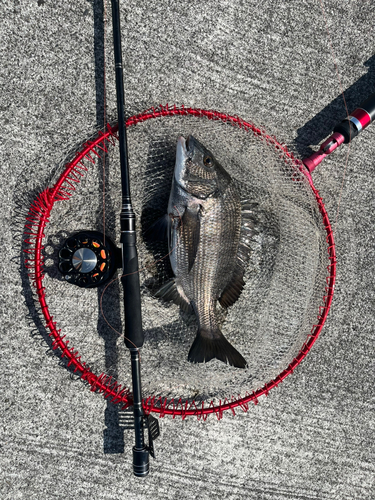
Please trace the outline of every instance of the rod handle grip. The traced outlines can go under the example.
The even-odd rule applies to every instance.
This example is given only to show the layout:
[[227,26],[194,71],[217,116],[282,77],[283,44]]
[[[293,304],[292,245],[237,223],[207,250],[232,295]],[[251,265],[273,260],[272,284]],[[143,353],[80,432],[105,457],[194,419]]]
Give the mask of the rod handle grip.
[[127,348],[141,348],[144,342],[144,335],[142,327],[141,305],[140,288],[137,250],[135,244],[135,232],[130,231],[121,233],[123,272],[121,280],[123,286],[124,294],[125,326],[125,344]]
[[370,96],[370,97],[363,101],[359,107],[350,114],[350,116],[345,119],[339,124],[334,128],[334,132],[343,135],[345,139],[344,142],[349,143],[354,138],[372,122],[375,117],[375,93]]

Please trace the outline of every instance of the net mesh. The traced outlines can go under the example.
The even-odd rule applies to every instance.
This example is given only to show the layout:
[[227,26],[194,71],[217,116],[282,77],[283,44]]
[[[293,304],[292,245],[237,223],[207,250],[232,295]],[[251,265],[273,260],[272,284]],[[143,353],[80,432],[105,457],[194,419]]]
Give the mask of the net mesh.
[[[252,393],[272,381],[296,359],[315,325],[327,291],[327,270],[332,262],[327,251],[327,233],[315,192],[306,176],[301,173],[299,163],[262,130],[255,132],[239,122],[188,114],[156,117],[154,112],[152,119],[138,120],[128,128],[129,161],[133,207],[137,218],[137,231],[145,344],[141,356],[143,394],[157,400],[182,400],[197,405],[218,404],[226,398]],[[169,262],[167,243],[151,243],[145,233],[152,223],[166,213],[174,166],[177,137],[191,134],[195,137],[211,151],[237,184],[242,198],[252,204],[255,229],[250,245],[250,258],[245,275],[245,286],[239,299],[227,311],[218,306],[222,332],[228,340],[244,357],[248,364],[246,369],[233,368],[215,359],[205,364],[191,364],[186,358],[197,331],[196,317],[181,311],[177,305],[160,301],[154,296],[159,287],[173,276]],[[50,312],[59,316],[58,325],[89,366],[91,372],[108,374],[124,386],[131,387],[129,355],[122,338],[122,291],[117,280],[104,289],[80,289],[66,284],[56,269],[58,247],[67,235],[82,229],[103,229],[101,200],[104,186],[106,203],[105,230],[115,241],[120,239],[119,216],[121,205],[120,172],[117,144],[103,151],[85,156],[80,163],[83,177],[68,184],[77,191],[73,196],[64,196],[64,189],[59,195],[65,202],[55,203],[45,230],[43,257],[46,274],[43,281]],[[107,173],[103,181],[103,162]]]

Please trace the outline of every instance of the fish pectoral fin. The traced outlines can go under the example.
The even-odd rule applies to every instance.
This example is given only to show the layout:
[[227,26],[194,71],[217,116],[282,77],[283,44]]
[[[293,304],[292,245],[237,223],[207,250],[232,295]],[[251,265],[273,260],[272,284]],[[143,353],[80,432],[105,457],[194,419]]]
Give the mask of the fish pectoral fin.
[[166,283],[156,292],[155,296],[162,299],[164,301],[173,301],[177,305],[179,305],[183,311],[187,312],[191,312],[192,310],[190,303],[179,291],[174,278],[173,278]]
[[146,230],[144,234],[145,238],[151,241],[163,241],[167,240],[170,229],[171,220],[167,213],[164,216],[160,218],[155,222]]
[[188,354],[188,360],[191,362],[198,363],[207,362],[215,358],[226,363],[239,368],[244,368],[247,366],[247,362],[243,357],[228,341],[222,334],[219,329],[212,332],[202,329],[199,330]]
[[200,237],[200,228],[201,210],[202,210],[200,206],[196,206],[192,207],[187,207],[182,217],[181,226],[182,243],[187,250],[188,260],[188,273],[192,268],[195,261],[198,249]]

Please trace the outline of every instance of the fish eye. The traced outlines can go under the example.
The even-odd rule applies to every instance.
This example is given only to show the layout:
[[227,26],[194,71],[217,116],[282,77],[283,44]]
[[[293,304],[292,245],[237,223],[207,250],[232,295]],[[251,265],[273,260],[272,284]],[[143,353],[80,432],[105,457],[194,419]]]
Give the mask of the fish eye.
[[208,167],[211,167],[213,164],[212,158],[209,156],[205,156],[203,160],[204,165]]
[[192,158],[190,155],[187,159],[188,162],[192,162]]

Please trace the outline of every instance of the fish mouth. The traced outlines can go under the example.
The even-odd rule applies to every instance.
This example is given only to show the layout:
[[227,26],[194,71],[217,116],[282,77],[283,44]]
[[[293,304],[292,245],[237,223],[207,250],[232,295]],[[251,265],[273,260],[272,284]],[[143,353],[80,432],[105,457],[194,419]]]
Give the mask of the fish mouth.
[[193,144],[192,144],[194,140],[194,138],[190,135],[189,135],[186,140],[185,142],[187,151],[190,152],[191,152],[192,148],[193,148]]
[[176,156],[176,168],[181,168],[183,164],[184,165],[186,160],[188,157],[188,155],[187,142],[183,136],[179,136],[177,143]]
[[178,138],[177,145],[177,154],[179,149],[180,149],[186,154],[188,149],[189,137],[191,136],[189,136],[186,141],[185,138],[183,136],[179,136]]
[[178,137],[177,148],[177,153],[179,153],[179,148],[180,150],[180,154],[183,153],[183,156],[188,157],[189,155],[190,157],[193,152],[196,145],[196,139],[191,135],[189,135],[186,140],[183,136]]
[[[186,190],[186,171],[187,167],[186,162],[192,159],[194,151],[196,147],[196,139],[191,135],[189,135],[186,140],[183,136],[178,137],[176,153],[176,159],[174,176],[177,183],[182,189]],[[189,178],[189,183],[195,184],[203,182],[199,176],[196,177],[190,173]]]
[[186,140],[186,145],[187,151],[189,154],[191,157],[196,149],[200,150],[200,144],[197,140],[193,135],[189,135]]

